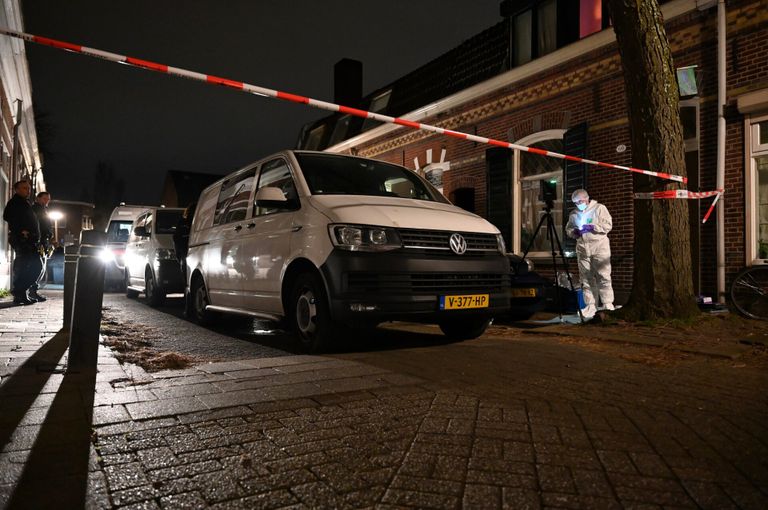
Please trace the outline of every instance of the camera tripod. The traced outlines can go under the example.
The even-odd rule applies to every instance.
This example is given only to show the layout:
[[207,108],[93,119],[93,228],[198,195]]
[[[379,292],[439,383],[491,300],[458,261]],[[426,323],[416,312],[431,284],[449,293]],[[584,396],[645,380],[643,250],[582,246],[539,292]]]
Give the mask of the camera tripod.
[[[544,212],[523,254],[523,260],[525,260],[543,225],[546,221],[547,237],[550,242],[550,249],[555,277],[556,296],[559,316],[561,323],[563,312],[563,304],[558,281],[558,264],[556,246],[560,257],[562,265],[565,271],[571,291],[575,294],[575,290],[572,279],[557,232],[551,212],[554,205],[553,201],[547,200],[545,204]],[[584,317],[577,299],[577,308],[581,323],[584,323]]]

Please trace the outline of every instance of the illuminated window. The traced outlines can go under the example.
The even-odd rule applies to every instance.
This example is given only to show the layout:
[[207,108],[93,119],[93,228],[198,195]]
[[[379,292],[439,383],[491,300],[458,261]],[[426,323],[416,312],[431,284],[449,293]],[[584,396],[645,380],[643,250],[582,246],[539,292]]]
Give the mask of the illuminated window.
[[603,23],[602,0],[580,0],[579,25],[579,37],[582,38],[599,31],[603,28]]

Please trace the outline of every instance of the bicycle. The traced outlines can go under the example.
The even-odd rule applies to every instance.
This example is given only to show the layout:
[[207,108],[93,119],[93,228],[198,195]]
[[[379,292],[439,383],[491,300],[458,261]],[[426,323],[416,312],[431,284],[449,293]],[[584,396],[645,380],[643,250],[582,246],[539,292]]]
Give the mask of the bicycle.
[[750,318],[760,320],[768,320],[768,264],[748,267],[740,271],[734,279],[730,287],[730,295],[731,301],[739,313]]

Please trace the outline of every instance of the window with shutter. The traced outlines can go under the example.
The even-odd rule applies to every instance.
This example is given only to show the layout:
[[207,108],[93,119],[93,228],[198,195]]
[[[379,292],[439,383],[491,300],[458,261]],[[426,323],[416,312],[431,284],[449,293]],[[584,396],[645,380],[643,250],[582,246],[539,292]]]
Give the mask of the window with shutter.
[[[566,160],[564,164],[565,168],[565,182],[563,200],[563,217],[567,219],[573,207],[571,196],[574,191],[578,189],[588,189],[587,174],[587,165],[580,163]],[[582,123],[570,129],[564,133],[563,140],[564,154],[586,158],[587,142],[587,123]],[[567,255],[573,256],[575,252],[575,240],[565,235],[564,225],[562,231],[564,240],[563,248]]]

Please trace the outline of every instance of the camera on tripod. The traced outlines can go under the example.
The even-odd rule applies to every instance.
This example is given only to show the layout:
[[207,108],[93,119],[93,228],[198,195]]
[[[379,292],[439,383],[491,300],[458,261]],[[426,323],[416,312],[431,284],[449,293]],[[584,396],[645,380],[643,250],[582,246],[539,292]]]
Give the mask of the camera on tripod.
[[557,180],[540,180],[540,186],[539,201],[546,203],[546,210],[548,211],[554,208],[554,203],[557,199]]

